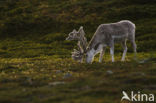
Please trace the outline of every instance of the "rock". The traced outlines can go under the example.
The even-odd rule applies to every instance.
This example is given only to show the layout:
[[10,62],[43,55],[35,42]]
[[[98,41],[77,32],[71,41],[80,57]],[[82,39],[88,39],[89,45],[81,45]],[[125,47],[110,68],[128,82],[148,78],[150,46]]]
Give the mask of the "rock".
[[132,72],[132,76],[139,76],[137,75],[142,76],[146,76],[146,74],[142,72],[134,72],[133,74]]
[[106,73],[110,75],[113,74],[113,71],[109,70],[106,72]]
[[155,62],[156,60],[156,58],[149,58],[139,61],[140,65],[141,64],[149,62]]
[[145,59],[147,60],[142,60],[138,62],[141,64],[145,63],[149,61],[149,59]]
[[73,75],[70,73],[66,73],[63,78],[64,79],[71,77]]
[[27,80],[30,85],[34,84],[33,83],[32,79],[30,78],[27,79]]
[[24,92],[26,92],[26,89],[24,88],[21,90]]
[[146,74],[142,72],[141,75],[143,76],[147,75]]
[[61,85],[65,84],[65,82],[53,82],[48,84],[50,85],[48,86],[52,86]]
[[87,90],[91,89],[91,87],[87,85],[81,89],[83,90]]
[[57,75],[58,73],[62,73],[62,71],[60,70],[56,70]]

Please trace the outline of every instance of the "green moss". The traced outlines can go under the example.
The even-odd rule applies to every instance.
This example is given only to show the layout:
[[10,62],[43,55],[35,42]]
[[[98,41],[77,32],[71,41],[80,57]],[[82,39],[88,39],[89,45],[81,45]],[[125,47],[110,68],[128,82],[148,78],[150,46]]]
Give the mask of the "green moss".
[[[118,58],[116,63],[111,63],[109,59],[105,59],[106,62],[100,63],[96,61],[92,64],[81,64],[74,62],[69,59],[54,58],[50,56],[46,57],[44,56],[36,58],[25,58],[21,59],[17,58],[10,59],[4,58],[0,60],[0,84],[1,82],[0,91],[0,102],[10,102],[8,103],[17,102],[23,103],[30,102],[34,103],[39,102],[52,103],[50,102],[59,103],[70,103],[68,102],[81,103],[83,102],[88,103],[98,103],[105,102],[112,103],[115,101],[120,102],[122,91],[123,90],[129,91],[134,90],[138,91],[138,90],[142,89],[142,92],[149,92],[151,87],[155,81],[156,77],[151,74],[154,74],[156,65],[150,61],[144,64],[140,64],[136,62],[132,62],[131,60],[132,55],[128,53],[128,57],[126,62],[119,62]],[[149,56],[151,54],[145,53],[139,53],[138,58],[142,59]],[[72,76],[67,78],[63,78],[66,73],[72,74]],[[56,82],[63,82],[63,84],[52,85]],[[108,71],[112,71],[114,73],[109,75]],[[156,92],[152,88],[152,93]],[[110,56],[106,54],[107,58]],[[144,90],[143,88],[148,88]]]

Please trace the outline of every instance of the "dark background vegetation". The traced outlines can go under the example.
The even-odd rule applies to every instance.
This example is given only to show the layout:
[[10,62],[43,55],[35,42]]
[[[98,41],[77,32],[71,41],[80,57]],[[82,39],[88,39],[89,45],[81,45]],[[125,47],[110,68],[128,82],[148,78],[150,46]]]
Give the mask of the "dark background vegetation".
[[[147,52],[155,49],[156,45],[155,39],[156,39],[156,0],[0,0],[0,37],[1,41],[0,48],[0,54],[3,54],[2,57],[21,57],[24,52],[25,56],[22,57],[29,57],[44,55],[51,55],[56,54],[61,55],[71,51],[75,44],[76,43],[65,41],[65,37],[67,37],[69,32],[70,32],[74,29],[78,29],[81,25],[84,26],[84,30],[85,30],[88,41],[89,41],[98,26],[103,23],[107,23],[116,22],[122,20],[130,20],[136,24],[136,38],[138,46],[138,52]],[[39,53],[34,54],[32,49],[36,49]],[[121,51],[121,47],[119,50],[117,49],[116,51]],[[62,52],[59,48],[63,48]],[[16,46],[12,46],[14,43]],[[18,48],[20,50],[17,53]],[[132,51],[131,49],[128,51]]]

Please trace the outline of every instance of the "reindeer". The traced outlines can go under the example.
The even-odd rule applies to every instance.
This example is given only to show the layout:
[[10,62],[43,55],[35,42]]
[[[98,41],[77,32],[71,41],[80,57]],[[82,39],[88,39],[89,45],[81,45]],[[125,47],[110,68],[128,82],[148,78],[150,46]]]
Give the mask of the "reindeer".
[[71,32],[69,33],[67,38],[65,39],[67,40],[71,40],[69,41],[73,40],[77,40],[78,41],[77,46],[78,44],[78,50],[74,49],[74,52],[72,52],[72,57],[74,60],[82,62],[83,60],[84,55],[83,55],[86,51],[87,44],[87,40],[85,36],[85,33],[82,26],[81,26],[77,32],[75,29]]
[[128,40],[130,41],[132,45],[134,50],[135,56],[136,58],[136,51],[135,34],[135,24],[134,24],[130,21],[126,20],[122,20],[122,21],[115,23],[106,24],[102,24],[98,27],[89,44],[86,51],[86,62],[88,63],[92,63],[93,60],[95,55],[100,52],[100,55],[99,62],[102,62],[102,60],[105,50],[105,49],[108,45],[110,48],[110,53],[112,58],[112,62],[114,62],[114,44],[117,43],[121,43],[124,49],[121,61],[124,61],[127,51],[126,41]]

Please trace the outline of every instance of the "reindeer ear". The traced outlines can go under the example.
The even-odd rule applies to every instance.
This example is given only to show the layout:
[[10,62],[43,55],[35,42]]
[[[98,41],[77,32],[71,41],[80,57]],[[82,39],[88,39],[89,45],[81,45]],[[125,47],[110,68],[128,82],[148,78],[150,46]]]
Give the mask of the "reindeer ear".
[[83,26],[80,27],[78,32],[83,35],[85,35],[85,33],[83,29]]
[[83,29],[83,26],[80,26],[80,29]]
[[80,26],[79,31],[80,33],[83,29],[83,26]]

